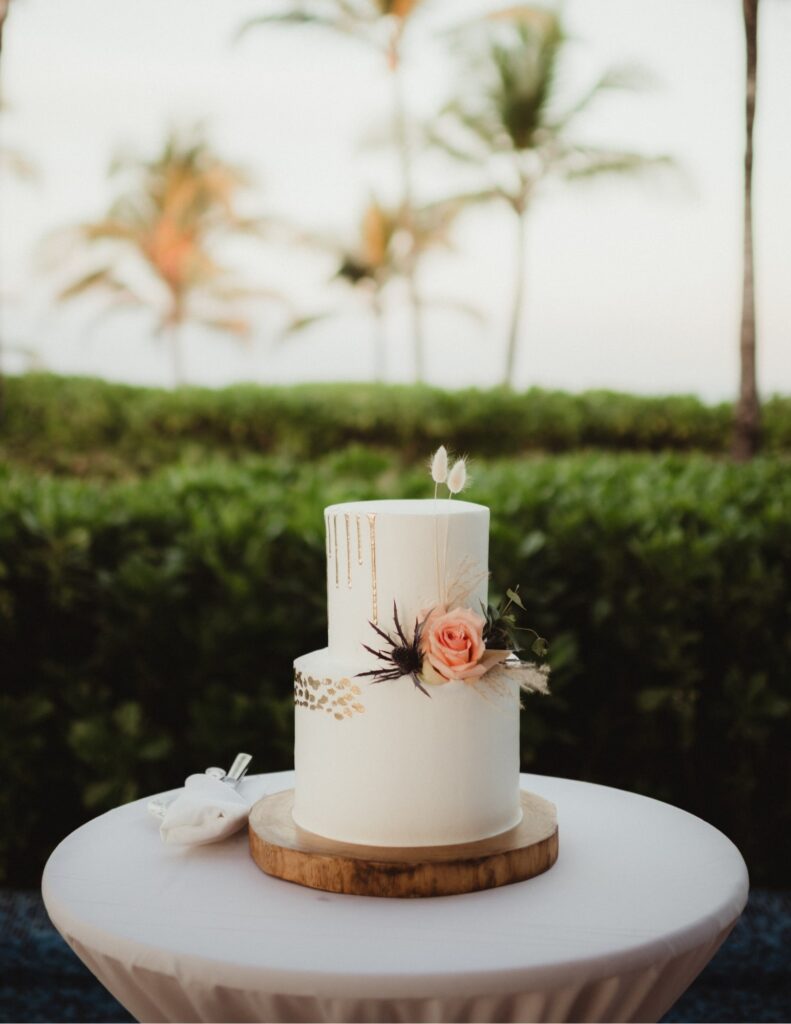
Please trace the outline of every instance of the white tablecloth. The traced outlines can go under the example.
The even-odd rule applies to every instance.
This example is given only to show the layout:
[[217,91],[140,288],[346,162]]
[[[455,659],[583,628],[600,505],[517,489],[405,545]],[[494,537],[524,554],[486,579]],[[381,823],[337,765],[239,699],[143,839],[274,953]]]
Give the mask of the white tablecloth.
[[[164,847],[143,800],[118,808],[86,824],[60,843],[46,866],[42,887],[47,910],[60,933],[101,982],[141,1021],[655,1021],[673,1004],[721,945],[744,906],[749,886],[745,865],[734,844],[707,823],[669,805],[619,790],[560,779],[523,775],[523,786],[557,803],[561,854],[552,870],[527,882],[463,896],[415,900],[379,899],[322,893],[265,876],[249,858],[245,832],[218,845],[189,849]],[[258,777],[262,794],[293,786],[292,772]]]

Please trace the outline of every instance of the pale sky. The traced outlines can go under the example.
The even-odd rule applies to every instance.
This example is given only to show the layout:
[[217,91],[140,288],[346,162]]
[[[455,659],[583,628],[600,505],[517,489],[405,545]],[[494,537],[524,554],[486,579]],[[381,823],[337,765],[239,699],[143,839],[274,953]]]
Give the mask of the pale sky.
[[[120,147],[148,155],[157,149],[169,124],[202,120],[219,152],[250,167],[261,187],[248,200],[250,210],[271,211],[314,230],[350,233],[368,195],[395,196],[394,155],[360,150],[359,138],[388,116],[388,81],[376,55],[361,47],[306,28],[261,28],[234,46],[232,35],[244,19],[274,4],[269,0],[12,0],[3,53],[4,144],[22,150],[39,168],[37,184],[2,180],[0,256],[4,342],[34,350],[38,363],[53,370],[156,384],[169,381],[169,360],[145,317],[126,315],[98,320],[90,306],[52,307],[52,285],[35,260],[37,239],[57,226],[102,214],[112,196],[105,169]],[[567,0],[564,7],[572,37],[565,77],[570,93],[612,63],[640,63],[658,82],[651,92],[603,99],[579,126],[586,139],[675,156],[685,171],[683,180],[564,186],[537,202],[528,227],[527,310],[517,383],[575,390],[600,386],[646,393],[695,392],[710,400],[728,397],[736,390],[741,274],[741,181],[744,59],[740,0]],[[233,254],[246,281],[284,291],[306,312],[337,307],[339,314],[293,340],[278,341],[280,318],[275,309],[261,308],[250,347],[194,330],[186,339],[189,379],[204,384],[368,378],[372,371],[370,325],[356,304],[324,286],[331,264],[298,252],[245,247]],[[791,393],[791,190],[791,2],[765,0],[761,5],[759,111],[756,132],[756,247],[760,385],[764,393]],[[483,324],[438,311],[429,318],[428,378],[444,386],[488,385],[499,378],[512,283],[513,225],[506,211],[490,207],[471,212],[458,226],[455,251],[425,263],[422,281],[426,294],[470,301],[486,316]],[[453,67],[443,55],[441,29],[476,11],[501,5],[483,0],[433,0],[430,13],[413,27],[408,90],[413,111],[426,116],[453,90]],[[395,303],[388,327],[388,379],[409,380],[411,363],[405,316]],[[465,183],[459,172],[434,156],[419,165],[419,190],[430,199]]]

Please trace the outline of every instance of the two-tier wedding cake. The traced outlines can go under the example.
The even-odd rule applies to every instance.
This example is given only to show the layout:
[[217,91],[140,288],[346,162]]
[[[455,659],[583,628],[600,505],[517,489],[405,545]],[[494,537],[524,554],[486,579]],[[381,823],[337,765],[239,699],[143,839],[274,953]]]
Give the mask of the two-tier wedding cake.
[[408,847],[466,843],[503,833],[521,821],[519,778],[519,689],[546,689],[546,674],[537,663],[543,642],[531,631],[526,653],[515,641],[513,609],[522,602],[513,590],[504,609],[488,606],[489,509],[451,497],[420,500],[379,500],[332,505],[325,510],[329,646],[295,660],[295,791],[293,817],[297,826],[321,836],[353,844]]

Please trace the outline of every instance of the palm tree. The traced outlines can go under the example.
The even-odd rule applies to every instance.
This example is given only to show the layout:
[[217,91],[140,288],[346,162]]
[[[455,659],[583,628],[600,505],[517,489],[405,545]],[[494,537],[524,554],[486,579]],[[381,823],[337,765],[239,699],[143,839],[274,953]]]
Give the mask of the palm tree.
[[57,234],[91,262],[57,294],[60,300],[70,300],[89,293],[101,293],[110,303],[109,308],[151,307],[155,312],[158,330],[169,340],[174,385],[181,386],[185,380],[181,330],[187,321],[244,339],[250,335],[251,323],[238,309],[251,298],[281,298],[267,289],[246,287],[235,283],[232,275],[213,255],[217,246],[239,235],[261,234],[262,221],[241,216],[237,208],[239,193],[249,184],[244,173],[215,154],[199,131],[188,133],[172,132],[161,151],[153,160],[125,159],[117,161],[110,172],[130,177],[130,187],[114,202],[106,215]]
[[10,5],[10,0],[0,0],[0,55],[2,52],[3,33]]
[[604,92],[637,86],[645,77],[630,69],[610,69],[573,103],[561,106],[556,85],[560,60],[565,40],[559,17],[548,9],[522,5],[488,16],[489,27],[484,33],[476,23],[477,43],[483,42],[482,53],[475,49],[463,49],[466,89],[446,106],[428,130],[430,140],[455,159],[488,171],[488,182],[481,189],[455,197],[460,207],[495,201],[505,203],[513,211],[515,224],[513,293],[503,377],[504,387],[512,385],[523,316],[527,220],[532,204],[546,182],[553,180],[577,181],[610,174],[621,174],[671,162],[665,157],[657,157],[575,141],[570,132],[577,119]]
[[399,273],[396,242],[399,226],[399,215],[372,200],[363,213],[357,243],[345,250],[341,249],[337,254],[338,262],[334,277],[362,294],[369,307],[373,322],[374,378],[378,381],[384,380],[386,375],[386,341],[384,292]]
[[[3,418],[5,410],[5,383],[3,374],[2,349],[2,336],[0,336],[0,419]],[[2,55],[3,34],[8,13],[10,0],[0,0],[0,60]],[[17,159],[16,155],[11,155],[12,168],[16,163]],[[7,154],[5,159],[8,160]]]
[[[273,23],[311,25],[322,27],[375,48],[381,53],[392,82],[392,102],[393,136],[398,157],[401,183],[401,200],[398,207],[399,227],[418,237],[411,222],[414,216],[415,202],[413,176],[413,144],[404,95],[403,56],[404,36],[418,9],[425,6],[430,0],[293,0],[286,9],[253,18],[242,27],[242,34],[254,26]],[[417,280],[418,265],[423,251],[416,246],[402,268],[407,285],[411,310],[414,372],[418,382],[424,377],[425,351],[423,324],[423,302]]]
[[[31,182],[37,180],[38,174],[35,164],[20,150],[7,144],[3,135],[0,145],[0,176],[4,178],[12,176],[23,181]],[[12,351],[21,352],[32,359],[32,353],[28,349],[17,346],[12,347],[6,344],[2,331],[0,331],[0,422],[4,418],[6,402],[6,392],[4,371],[5,357],[7,353]],[[0,118],[4,117],[6,109],[0,98]],[[0,290],[0,302],[5,301],[6,295]],[[2,4],[3,0],[0,0],[0,16],[3,16]],[[0,34],[2,31],[2,20],[0,20]]]
[[[374,379],[382,382],[386,376],[386,330],[387,296],[392,286],[405,276],[404,268],[414,259],[416,249],[425,254],[433,249],[451,247],[451,227],[459,208],[453,204],[433,204],[429,207],[412,211],[407,231],[402,209],[385,206],[375,198],[371,198],[362,213],[355,239],[349,244],[339,243],[336,239],[315,234],[299,234],[297,240],[333,256],[335,263],[332,281],[342,283],[362,297],[373,324]],[[424,301],[426,306],[443,307],[474,316],[479,314],[464,302],[434,297]],[[289,333],[300,331],[327,317],[337,315],[337,310],[331,310],[300,317],[291,324]]]
[[[0,147],[0,173],[8,172],[20,178],[34,178],[36,174],[34,165],[19,151],[4,144]],[[5,412],[5,381],[3,371],[3,362],[4,348],[3,339],[0,334],[0,421],[3,417]],[[0,60],[2,60],[4,33],[11,0],[0,0]],[[0,113],[4,110],[3,102],[0,98]]]
[[742,0],[746,45],[746,83],[743,230],[743,287],[740,344],[740,386],[735,418],[732,454],[739,461],[754,457],[760,445],[761,424],[760,409],[756,379],[756,335],[752,209],[753,133],[756,104],[758,0]]

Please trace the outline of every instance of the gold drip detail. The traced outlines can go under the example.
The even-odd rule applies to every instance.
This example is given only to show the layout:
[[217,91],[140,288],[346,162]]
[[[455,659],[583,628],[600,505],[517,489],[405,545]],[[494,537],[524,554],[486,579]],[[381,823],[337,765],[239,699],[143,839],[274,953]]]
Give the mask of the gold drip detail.
[[359,514],[356,517],[356,528],[357,550],[357,562],[359,566],[363,564],[361,529],[361,518]]
[[338,547],[337,524],[337,513],[333,515],[333,536],[334,556],[335,578],[335,585],[337,589],[339,586],[339,570]]
[[368,513],[367,516],[369,524],[370,546],[371,574],[372,596],[372,621],[376,626],[378,623],[378,604],[377,581],[376,546],[376,513]]
[[350,513],[344,513],[345,523],[346,556],[347,576],[347,585],[351,590],[352,584],[351,551],[350,534]]

